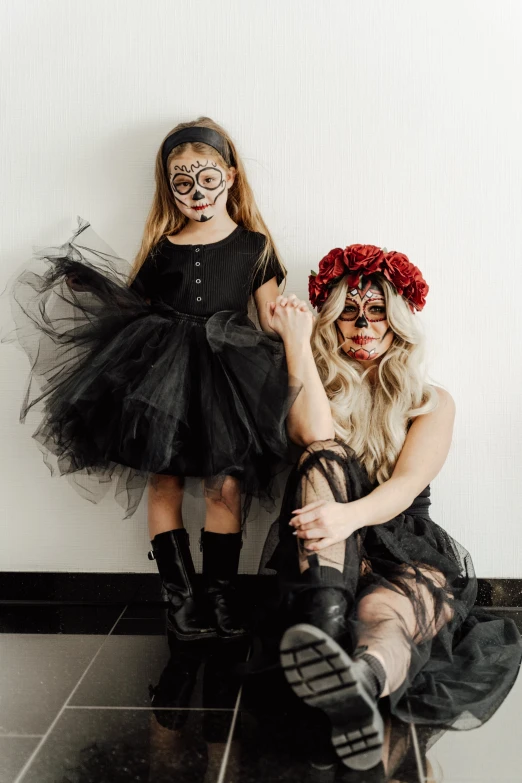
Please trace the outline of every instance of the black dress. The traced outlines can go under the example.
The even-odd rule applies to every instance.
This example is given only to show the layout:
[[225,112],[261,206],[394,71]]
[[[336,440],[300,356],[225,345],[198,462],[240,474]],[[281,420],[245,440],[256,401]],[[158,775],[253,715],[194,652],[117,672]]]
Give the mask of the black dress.
[[[352,608],[349,620],[356,641],[364,628],[358,617],[357,605],[365,595],[382,586],[410,598],[418,628],[414,639],[404,629],[394,637],[385,621],[372,628],[364,627],[385,658],[389,673],[404,659],[403,646],[409,646],[411,661],[404,682],[389,697],[390,713],[405,721],[448,729],[470,729],[481,725],[492,716],[514,684],[522,657],[522,643],[514,621],[475,606],[477,595],[477,581],[470,553],[430,518],[430,489],[428,485],[404,512],[383,524],[361,528],[346,541],[343,581]],[[289,523],[293,510],[303,506],[302,484],[319,474],[327,480],[333,501],[343,503],[354,501],[369,494],[376,487],[350,447],[340,442],[326,442],[296,464],[288,480],[279,518],[270,529],[261,559],[260,572],[267,575],[277,573],[282,606],[288,605],[288,598],[303,589],[310,589],[300,575],[295,538]],[[271,644],[270,633],[264,629],[266,647],[275,658],[278,644]],[[433,601],[434,615],[427,617],[425,600],[417,600],[420,594]],[[437,574],[435,582],[430,575]]]
[[300,385],[289,383],[283,345],[255,327],[247,313],[250,294],[272,277],[283,279],[275,258],[270,258],[266,273],[254,275],[254,268],[264,246],[264,236],[238,226],[227,238],[213,244],[176,246],[164,237],[153,249],[129,287],[130,264],[116,256],[81,219],[77,230],[65,246],[41,250],[32,267],[25,267],[11,288],[16,337],[31,359],[31,373],[21,411],[22,422],[32,408],[42,414],[34,435],[50,468],[71,477],[84,496],[96,503],[107,490],[111,479],[117,477],[116,497],[129,517],[136,509],[150,474],[186,476],[188,490],[199,493],[203,477],[207,493],[218,494],[227,475],[238,479],[242,496],[244,518],[254,495],[270,505],[274,477],[287,461],[285,419]]

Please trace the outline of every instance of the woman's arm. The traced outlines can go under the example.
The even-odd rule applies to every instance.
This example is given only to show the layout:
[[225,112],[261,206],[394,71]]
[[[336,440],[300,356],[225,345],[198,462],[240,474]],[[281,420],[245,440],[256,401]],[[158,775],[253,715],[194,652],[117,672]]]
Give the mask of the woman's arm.
[[271,303],[267,309],[269,324],[282,339],[284,344],[289,377],[300,382],[302,387],[288,414],[287,421],[287,431],[291,440],[298,445],[306,446],[315,441],[334,438],[334,429],[329,402],[317,370],[313,356],[310,341],[314,317],[305,302],[293,295],[289,297],[278,296],[275,302]]
[[411,426],[391,477],[365,497],[346,504],[319,502],[311,504],[295,512],[295,524],[298,537],[321,540],[306,547],[312,549],[321,549],[346,538],[361,527],[382,524],[388,521],[409,507],[415,498],[439,473],[447,457],[451,443],[455,412],[455,404],[450,394],[441,388],[437,388],[439,403],[436,409],[415,419]]

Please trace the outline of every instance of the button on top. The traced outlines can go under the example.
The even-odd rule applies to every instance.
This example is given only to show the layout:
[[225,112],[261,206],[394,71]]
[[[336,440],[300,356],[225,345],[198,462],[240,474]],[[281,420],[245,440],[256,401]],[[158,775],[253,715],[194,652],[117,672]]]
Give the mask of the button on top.
[[198,247],[196,247],[195,250],[195,252],[200,252],[200,248]]

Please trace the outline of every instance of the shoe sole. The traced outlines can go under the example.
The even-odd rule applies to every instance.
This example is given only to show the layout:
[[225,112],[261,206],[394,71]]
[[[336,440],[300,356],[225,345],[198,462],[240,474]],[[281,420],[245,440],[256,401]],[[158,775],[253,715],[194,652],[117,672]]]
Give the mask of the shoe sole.
[[296,695],[308,705],[322,710],[329,718],[332,728],[332,745],[342,763],[352,770],[369,770],[381,761],[384,730],[384,724],[376,703],[367,692],[361,680],[357,667],[345,651],[329,636],[318,628],[304,623],[289,628],[283,636],[280,647],[280,660],[286,679]]

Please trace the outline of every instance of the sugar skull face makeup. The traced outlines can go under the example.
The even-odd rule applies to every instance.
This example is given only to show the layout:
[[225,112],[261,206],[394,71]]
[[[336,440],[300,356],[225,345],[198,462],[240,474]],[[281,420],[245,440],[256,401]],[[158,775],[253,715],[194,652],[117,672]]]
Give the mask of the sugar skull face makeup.
[[186,217],[197,222],[205,222],[225,211],[229,188],[233,185],[234,177],[232,171],[227,172],[216,162],[211,159],[203,159],[199,156],[187,154],[171,161],[169,168],[169,182],[173,195],[180,210]]
[[393,333],[387,321],[386,304],[383,289],[377,282],[362,278],[359,287],[347,290],[345,306],[336,323],[340,343],[343,351],[349,356],[357,361],[370,363],[384,354],[392,344],[393,338]]

